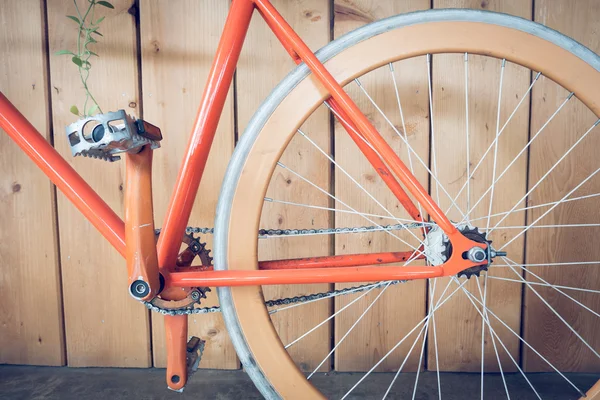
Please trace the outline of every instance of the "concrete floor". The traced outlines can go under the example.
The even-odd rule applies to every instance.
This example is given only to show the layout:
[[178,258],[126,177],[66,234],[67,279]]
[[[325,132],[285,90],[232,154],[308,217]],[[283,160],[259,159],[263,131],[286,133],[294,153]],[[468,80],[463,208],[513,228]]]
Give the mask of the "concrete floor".
[[[21,399],[26,400],[72,399],[109,400],[136,399],[260,399],[261,397],[244,371],[199,370],[193,377],[183,393],[175,393],[166,389],[163,369],[132,369],[98,368],[74,369],[63,367],[0,366],[0,399],[5,400]],[[447,400],[479,399],[479,374],[469,374],[443,373],[441,378],[443,398]],[[578,393],[556,374],[530,374],[529,378],[543,399],[579,399]],[[363,375],[358,373],[332,373],[315,376],[312,381],[330,398],[339,398]],[[372,375],[355,390],[349,398],[358,399],[380,398],[395,374],[381,373]],[[507,383],[512,399],[522,400],[537,398],[519,374],[508,374]],[[436,374],[428,372],[421,375],[416,399],[438,399]],[[400,376],[388,398],[393,399],[411,398],[415,374],[407,373]],[[485,381],[486,399],[505,399],[506,395],[500,375],[491,375]],[[591,375],[577,374],[568,376],[577,386],[588,389],[599,377]]]

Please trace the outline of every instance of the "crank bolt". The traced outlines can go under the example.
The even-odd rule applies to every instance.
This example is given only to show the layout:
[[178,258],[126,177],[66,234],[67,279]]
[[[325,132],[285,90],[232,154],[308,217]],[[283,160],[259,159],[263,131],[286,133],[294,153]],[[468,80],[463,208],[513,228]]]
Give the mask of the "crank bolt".
[[471,261],[477,263],[479,263],[485,261],[487,257],[485,250],[479,247],[472,247],[467,253],[467,258]]
[[134,298],[142,298],[146,296],[149,292],[150,288],[148,284],[142,280],[136,280],[131,284],[130,288],[130,292]]
[[198,301],[201,297],[201,293],[195,290],[190,293],[191,300]]

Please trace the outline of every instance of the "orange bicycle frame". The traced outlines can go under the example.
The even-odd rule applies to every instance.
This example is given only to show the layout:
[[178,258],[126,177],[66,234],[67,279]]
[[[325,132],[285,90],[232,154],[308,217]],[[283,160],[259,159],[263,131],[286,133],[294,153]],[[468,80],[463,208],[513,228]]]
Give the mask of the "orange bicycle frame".
[[[152,241],[149,234],[133,230],[144,221],[153,225],[152,202],[139,202],[140,197],[151,195],[150,174],[151,156],[128,155],[127,160],[128,178],[129,195],[126,195],[126,218],[131,218],[126,225],[115,213],[9,101],[4,95],[0,92],[0,125],[21,148],[115,248],[120,254],[129,259],[132,253],[143,254],[146,260],[134,266],[132,261],[128,262],[131,281],[140,277],[149,281],[153,291],[144,298],[150,298],[158,292],[157,267],[164,278],[166,287],[217,286],[350,282],[395,279],[418,279],[453,275],[467,268],[479,265],[463,258],[462,253],[475,246],[486,247],[463,236],[448,219],[422,186],[314,54],[287,23],[268,0],[233,0],[231,7],[204,91],[185,156],[178,175],[157,246]],[[253,11],[257,9],[270,28],[296,63],[305,63],[330,95],[328,102],[352,138],[411,217],[417,221],[422,217],[405,191],[408,191],[449,238],[455,251],[444,265],[413,268],[384,266],[378,264],[397,262],[403,258],[424,258],[413,253],[384,253],[312,258],[309,263],[305,259],[273,261],[259,264],[259,271],[206,271],[178,272],[174,270],[181,243],[206,164],[211,146]]]

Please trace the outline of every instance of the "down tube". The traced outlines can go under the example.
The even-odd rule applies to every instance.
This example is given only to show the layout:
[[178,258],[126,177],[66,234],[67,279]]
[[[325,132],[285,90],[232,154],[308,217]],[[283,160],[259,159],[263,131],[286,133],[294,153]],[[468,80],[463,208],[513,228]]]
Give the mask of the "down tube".
[[0,91],[0,126],[50,179],[63,194],[70,200],[121,255],[125,256],[125,236],[124,223],[119,217],[52,146],[45,139],[25,117],[16,108]]
[[175,264],[180,247],[183,234],[192,209],[219,120],[228,92],[254,8],[254,3],[250,0],[233,0],[204,91],[201,103],[183,162],[178,175],[162,229],[158,245],[158,253],[159,267],[165,269]]

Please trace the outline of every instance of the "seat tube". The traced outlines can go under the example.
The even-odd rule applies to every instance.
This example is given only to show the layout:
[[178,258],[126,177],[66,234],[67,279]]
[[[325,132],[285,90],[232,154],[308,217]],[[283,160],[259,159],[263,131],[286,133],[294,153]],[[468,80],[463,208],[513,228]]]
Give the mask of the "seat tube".
[[187,147],[186,153],[175,184],[173,193],[167,211],[158,244],[158,252],[159,268],[164,269],[173,268],[180,248],[182,238],[194,203],[223,107],[232,81],[236,66],[255,5],[252,0],[233,0],[203,94],[200,106]]

